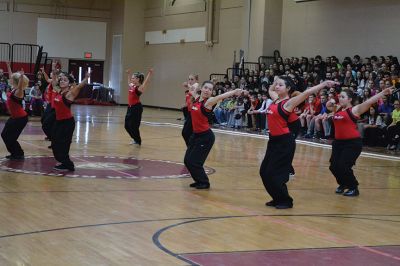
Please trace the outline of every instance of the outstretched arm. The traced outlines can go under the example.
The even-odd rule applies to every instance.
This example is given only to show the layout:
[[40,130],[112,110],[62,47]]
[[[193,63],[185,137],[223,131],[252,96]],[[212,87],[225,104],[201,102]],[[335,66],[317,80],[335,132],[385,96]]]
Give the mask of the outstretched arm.
[[270,86],[268,91],[269,93],[269,95],[272,100],[273,101],[274,101],[278,99],[278,95],[275,91],[276,81],[276,79],[273,84]]
[[129,85],[131,81],[130,81],[132,76],[132,72],[131,69],[128,68],[125,72],[126,72],[127,76],[127,84]]
[[9,61],[6,61],[7,69],[9,77],[10,79],[11,77],[12,73],[13,75],[12,71],[11,66]]
[[143,83],[138,89],[142,94],[147,87],[148,85],[148,83],[150,79],[153,74],[153,68],[150,68]]
[[43,67],[42,66],[41,70],[43,74],[46,81],[46,82],[51,83],[52,82],[52,78],[51,80],[45,71],[45,68]]
[[390,95],[392,93],[393,89],[393,87],[392,87],[384,89],[382,92],[381,92],[375,95],[364,102],[355,106],[352,108],[352,112],[355,116],[359,116],[368,111],[371,105],[375,103],[384,96],[386,95]]
[[237,96],[239,96],[245,91],[241,89],[236,89],[231,91],[230,91],[214,97],[209,98],[206,102],[204,106],[208,109],[210,109],[211,110],[213,106],[217,104],[220,101],[226,98],[236,95]]
[[66,94],[65,98],[71,101],[75,101],[74,100],[78,95],[81,89],[88,83],[88,79],[89,79],[91,73],[87,72],[85,75],[85,78],[77,85],[72,87],[68,93]]
[[309,95],[315,94],[320,90],[326,87],[332,87],[335,85],[340,85],[338,84],[340,83],[328,80],[315,86],[310,88],[298,95],[294,97],[289,99],[284,105],[283,107],[286,111],[291,112],[293,111],[295,107],[299,105],[307,99]]

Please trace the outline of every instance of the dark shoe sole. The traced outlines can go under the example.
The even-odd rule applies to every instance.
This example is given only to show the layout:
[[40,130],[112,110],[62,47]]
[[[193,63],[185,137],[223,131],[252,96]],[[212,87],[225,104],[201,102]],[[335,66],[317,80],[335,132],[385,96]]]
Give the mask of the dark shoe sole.
[[195,188],[198,189],[209,189],[210,188],[210,184],[197,184]]
[[281,205],[279,204],[274,207],[277,209],[286,209],[293,208],[293,205]]

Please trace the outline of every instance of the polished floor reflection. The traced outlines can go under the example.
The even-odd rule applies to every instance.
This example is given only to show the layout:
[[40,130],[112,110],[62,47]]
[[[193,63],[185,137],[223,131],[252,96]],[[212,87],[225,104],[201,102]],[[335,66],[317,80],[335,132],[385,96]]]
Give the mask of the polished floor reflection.
[[[206,162],[212,186],[210,190],[200,191],[189,188],[191,180],[182,163],[185,147],[181,134],[180,112],[145,108],[141,130],[143,142],[141,147],[131,144],[123,125],[126,107],[73,106],[77,123],[71,150],[72,160],[78,165],[75,172],[60,175],[51,169],[55,162],[41,131],[39,119],[33,117],[19,139],[27,157],[24,162],[11,162],[2,158],[7,154],[4,144],[0,145],[0,265],[341,265],[400,265],[400,157],[395,154],[363,153],[354,169],[360,183],[360,197],[349,198],[334,194],[336,184],[328,169],[330,152],[329,145],[299,142],[294,161],[296,176],[288,184],[295,205],[293,209],[277,210],[263,205],[269,198],[263,188],[258,171],[268,141],[265,136],[216,129],[216,142]],[[0,129],[4,124],[6,117],[0,117]]]

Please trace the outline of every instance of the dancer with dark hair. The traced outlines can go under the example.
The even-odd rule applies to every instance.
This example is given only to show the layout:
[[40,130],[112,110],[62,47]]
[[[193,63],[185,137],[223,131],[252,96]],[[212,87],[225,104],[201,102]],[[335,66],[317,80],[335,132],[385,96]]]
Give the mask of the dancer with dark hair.
[[91,73],[86,73],[85,78],[77,86],[74,82],[74,79],[67,73],[62,72],[57,76],[54,68],[52,76],[52,85],[55,91],[60,91],[55,94],[53,101],[53,107],[55,110],[56,119],[52,130],[51,139],[51,145],[54,157],[60,164],[58,164],[53,168],[58,171],[74,171],[75,167],[69,156],[70,146],[72,142],[73,133],[75,128],[75,120],[71,110],[71,106],[81,90],[87,83]]
[[387,88],[360,104],[354,105],[357,100],[357,95],[352,91],[348,89],[343,89],[339,96],[339,108],[335,113],[333,117],[333,121],[335,129],[335,137],[332,143],[332,154],[330,160],[330,170],[335,177],[338,184],[338,186],[335,193],[353,197],[359,195],[358,185],[359,184],[353,172],[352,168],[362,151],[362,140],[359,132],[357,129],[357,121],[363,113],[369,110],[369,107],[386,95],[392,94],[392,86],[391,88]]
[[195,182],[189,185],[198,189],[208,189],[210,186],[209,179],[203,167],[209,153],[214,143],[215,139],[214,134],[210,128],[209,119],[213,113],[213,107],[220,101],[234,95],[240,96],[244,91],[242,89],[238,89],[213,97],[211,97],[214,85],[212,81],[205,81],[202,85],[200,95],[196,95],[196,99],[192,105],[191,114],[192,117],[193,133],[190,138],[188,147],[185,155],[184,162],[185,166],[186,166]]
[[128,75],[128,84],[129,88],[128,93],[128,107],[127,112],[125,118],[125,129],[132,139],[131,144],[135,144],[140,146],[142,142],[139,129],[141,121],[143,111],[143,107],[140,101],[140,97],[143,93],[147,87],[149,80],[153,73],[153,69],[149,70],[145,79],[143,73],[138,72],[132,73],[129,68],[126,72]]
[[331,81],[326,81],[313,87],[294,97],[289,98],[290,92],[295,88],[295,84],[290,77],[279,77],[270,88],[270,92],[275,93],[277,97],[275,101],[270,105],[267,112],[267,116],[270,133],[268,144],[265,156],[260,168],[260,175],[266,190],[273,199],[265,204],[279,209],[293,208],[293,200],[290,196],[287,189],[286,183],[289,179],[289,175],[295,148],[295,139],[288,126],[288,120],[295,107],[301,104],[309,95],[314,94],[326,87],[332,87],[338,83]]
[[6,122],[1,134],[3,140],[10,155],[7,155],[6,158],[10,160],[24,160],[24,152],[17,140],[25,127],[28,121],[28,115],[23,108],[23,104],[22,103],[24,95],[24,89],[29,85],[29,79],[24,75],[24,71],[22,70],[12,74],[10,72],[10,79],[12,90],[7,93],[7,100],[6,104],[11,117],[6,121]]

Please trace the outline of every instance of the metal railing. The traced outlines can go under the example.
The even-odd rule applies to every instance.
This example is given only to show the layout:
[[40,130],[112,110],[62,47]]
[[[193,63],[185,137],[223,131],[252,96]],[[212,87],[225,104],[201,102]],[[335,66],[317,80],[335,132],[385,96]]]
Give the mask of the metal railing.
[[261,65],[263,63],[265,64],[268,69],[269,67],[269,66],[276,62],[276,58],[273,56],[260,56],[258,59],[258,63]]
[[209,80],[211,81],[215,80],[216,82],[220,82],[224,81],[224,76],[225,78],[226,74],[216,73],[212,73],[211,75],[210,73]]
[[15,66],[15,62],[22,63],[23,63],[25,67],[27,67],[28,68],[23,70],[27,73],[34,74],[34,67],[35,69],[34,63],[36,62],[38,54],[40,47],[39,45],[29,44],[22,44],[16,43],[11,46],[11,67],[14,72],[13,66],[14,67]]
[[11,59],[11,45],[8,43],[0,43],[0,60],[1,62],[10,61]]

